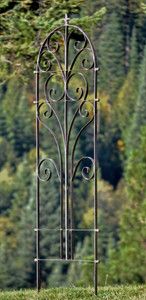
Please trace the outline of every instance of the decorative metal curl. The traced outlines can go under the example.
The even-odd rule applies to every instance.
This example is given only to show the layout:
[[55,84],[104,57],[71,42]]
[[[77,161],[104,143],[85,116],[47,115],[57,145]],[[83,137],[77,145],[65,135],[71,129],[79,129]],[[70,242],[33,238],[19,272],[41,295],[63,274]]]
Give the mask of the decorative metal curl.
[[[71,72],[76,62],[78,57],[79,57],[80,53],[82,53],[82,51],[86,48],[87,44],[87,39],[82,33],[82,36],[83,40],[81,41],[75,41],[73,48],[75,49],[77,53],[76,54],[71,63],[69,70],[69,74],[71,74]],[[69,42],[71,38],[72,34],[73,36],[74,31],[71,31],[68,37],[68,45],[69,43]],[[80,46],[82,42],[82,46],[80,47],[78,47],[79,44]]]
[[[87,97],[88,93],[88,84],[87,80],[84,75],[80,72],[75,72],[77,73],[73,73],[68,77],[67,82],[67,95],[69,99],[69,100],[74,101],[78,101],[82,99],[83,97],[84,101]],[[84,85],[84,88],[79,86],[76,88],[75,93],[78,95],[76,99],[70,96],[69,93],[69,84],[72,78],[78,74],[83,80],[84,82],[85,87]]]
[[[88,106],[88,105],[92,107],[93,115],[94,113],[94,107],[92,102],[90,101],[83,101],[80,106],[79,108],[79,112],[80,116],[84,118],[85,117],[89,117],[90,113]],[[93,121],[93,118],[92,119]]]
[[50,89],[48,89],[49,83],[51,79],[52,78],[54,78],[52,77],[57,75],[55,74],[51,74],[48,78],[45,85],[45,93],[47,96],[47,98],[48,100],[53,102],[57,102],[63,99],[64,97],[64,90],[60,97],[58,95],[58,98],[56,99],[52,96],[55,96],[57,93],[57,88],[54,88],[54,87]]
[[45,90],[46,102],[49,106],[50,107],[51,107],[53,113],[59,126],[64,143],[65,141],[64,132],[60,121],[59,117],[57,113],[53,107],[48,96],[47,88],[48,84],[48,80],[49,80],[48,78],[47,81],[45,83]]
[[51,103],[48,103],[44,102],[40,104],[38,110],[38,119],[43,126],[48,130],[53,138],[57,148],[59,158],[60,170],[60,175],[62,171],[62,156],[61,149],[55,134],[54,133],[51,129],[51,128],[46,125],[42,119],[40,111],[40,109],[43,105],[47,105],[47,106],[49,109],[49,116],[48,114],[48,110],[45,110],[45,113],[43,113],[43,117],[44,115],[46,119],[47,117],[47,119],[52,117],[53,113],[53,110],[50,104]]
[[[72,149],[72,153],[71,158],[72,164],[73,166],[74,158],[75,151],[77,144],[78,140],[82,133],[89,124],[93,121],[94,117],[94,114],[91,119],[81,128],[76,138]],[[87,117],[89,116],[89,112],[86,107],[85,112],[87,113],[83,114],[82,112],[83,106],[84,105],[88,103],[91,103],[89,104],[93,105],[92,103],[87,101],[83,101],[79,109],[80,115],[83,117]]]
[[[81,53],[81,50],[82,52],[85,48],[87,44],[87,41],[85,37],[84,38],[84,42],[82,41],[75,41],[74,45],[74,49],[79,52]],[[80,44],[83,43],[83,46],[82,47],[78,47],[79,43]]]
[[[53,167],[54,166],[55,167],[57,175],[59,179],[60,182],[61,180],[61,178],[57,167],[56,164],[53,159],[47,158],[43,158],[45,159],[42,159],[38,166],[38,176],[40,180],[45,182],[50,180],[52,176],[52,169],[51,171],[50,167],[45,167],[45,169],[43,169],[43,165],[47,162],[51,163]],[[41,175],[41,171],[43,171],[44,175],[42,177]]]
[[50,60],[49,55],[50,55],[47,49],[46,50],[46,46],[40,54],[39,59],[39,68],[41,72],[47,72],[51,70],[52,66],[52,62]]
[[[82,101],[79,106],[76,110],[73,117],[69,127],[68,136],[67,140],[68,142],[70,137],[71,131],[75,121],[78,114],[78,112],[80,116],[84,118],[87,117],[85,118],[89,117],[90,113],[88,109],[87,105],[91,105],[94,111],[94,107],[93,105],[90,101],[84,100],[86,101]],[[92,117],[88,123],[84,125],[82,129],[80,131],[80,135],[82,132],[86,127],[87,126],[93,121],[94,116],[92,114]],[[84,107],[86,105],[85,109]],[[83,108],[84,110],[84,111],[83,113]],[[76,145],[75,146],[76,148]]]
[[58,30],[55,30],[48,36],[47,41],[47,47],[49,51],[49,52],[53,53],[57,53],[59,51],[60,47],[59,41],[53,41],[53,48],[51,45],[51,37],[52,39],[53,35],[58,34],[62,37],[64,43],[64,36],[61,31],[57,29]]
[[[53,115],[53,111],[50,105],[48,104],[47,106],[46,102],[43,102],[39,105],[38,110],[39,119],[42,121],[42,116],[47,119],[51,118]],[[45,105],[46,108],[45,109],[43,113],[41,113],[41,108]]]
[[83,160],[87,160],[91,162],[89,163],[93,164],[90,166],[86,165],[82,167],[82,171],[81,172],[82,176],[85,180],[90,181],[92,178],[93,180],[94,174],[94,159],[88,156],[84,156],[86,157],[83,157],[79,160],[78,161],[75,166],[73,171],[72,180],[73,181],[75,177],[78,167],[81,163]]
[[[61,31],[60,31],[58,27],[56,30],[52,31],[48,37],[47,37],[42,46],[40,50],[40,51],[37,64],[39,68],[39,70],[43,72],[47,72],[52,71],[53,64],[50,62],[50,58],[46,56],[52,55],[56,61],[63,78],[64,78],[64,73],[61,62],[60,61],[57,56],[58,51],[59,53],[60,45],[58,41],[53,41],[54,48],[52,45],[51,47],[51,38],[53,38],[53,35],[57,33],[63,38],[63,43],[64,41],[64,36]],[[42,62],[44,58],[44,66],[42,68]],[[62,28],[61,26],[60,28]],[[44,57],[43,56],[44,54]]]
[[[93,69],[94,66],[93,57],[91,61],[91,56],[89,61],[89,58],[83,58],[82,62],[81,63],[82,68],[85,70],[89,70]],[[85,51],[86,50],[87,51],[88,49],[90,55],[91,53],[91,49],[86,47]]]

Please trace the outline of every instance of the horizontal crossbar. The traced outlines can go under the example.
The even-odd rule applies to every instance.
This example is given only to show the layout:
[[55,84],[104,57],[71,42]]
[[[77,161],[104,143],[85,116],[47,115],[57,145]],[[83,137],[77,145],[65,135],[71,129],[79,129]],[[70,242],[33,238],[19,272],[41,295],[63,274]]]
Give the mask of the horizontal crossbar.
[[61,228],[57,229],[45,228],[35,228],[34,230],[35,232],[40,231],[44,231],[42,230],[49,231],[68,231],[73,232],[71,231],[82,232],[99,232],[99,229],[67,229]]
[[[47,70],[43,70],[39,69],[41,70],[34,70],[34,72],[32,73],[37,74],[46,74],[46,73],[51,75],[52,74],[57,74],[55,75],[62,74],[62,71],[58,69],[58,70],[55,71],[51,70],[45,71]],[[97,72],[101,69],[97,68],[94,68],[88,69],[84,68],[84,72],[93,72],[91,71]],[[77,73],[82,71],[80,69],[76,69],[75,72]],[[63,70],[63,72],[68,72],[71,70]]]
[[67,262],[65,263],[70,262],[77,262],[92,263],[99,263],[99,260],[89,260],[75,259],[58,259],[56,258],[52,259],[54,258],[50,259],[52,258],[48,259],[44,259],[38,258],[40,259],[35,258],[34,260],[35,262],[40,261],[49,261],[56,262],[54,261],[59,262]]

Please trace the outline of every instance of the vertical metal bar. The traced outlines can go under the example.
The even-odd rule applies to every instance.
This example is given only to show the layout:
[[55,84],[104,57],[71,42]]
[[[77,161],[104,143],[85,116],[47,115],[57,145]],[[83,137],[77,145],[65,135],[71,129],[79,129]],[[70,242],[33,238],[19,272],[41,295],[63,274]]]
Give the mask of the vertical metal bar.
[[63,245],[63,231],[64,227],[63,220],[63,175],[61,170],[61,175],[60,190],[60,258],[62,259],[64,258]]
[[65,37],[64,45],[65,43],[64,52],[65,71],[64,86],[64,125],[65,143],[65,255],[66,261],[69,257],[69,234],[68,230],[69,224],[69,211],[68,194],[69,190],[68,192],[68,145],[67,140],[68,128],[67,124],[68,122],[67,113],[68,115],[68,110],[67,91],[67,84],[68,66],[68,43],[67,39],[68,35],[68,25],[67,21],[68,19],[66,14],[65,19]]
[[95,295],[97,295],[98,277],[98,230],[97,232],[98,226],[98,221],[97,200],[98,202],[97,195],[97,105],[98,101],[97,96],[97,71],[95,68],[94,73],[94,98],[95,96],[94,103],[94,285]]
[[[70,184],[70,199],[71,203],[70,208],[70,227],[71,229],[75,228],[74,223],[74,217],[73,208],[74,210],[73,201],[73,183],[72,179],[73,171],[73,162],[71,162],[71,172],[70,179],[71,177]],[[74,234],[72,230],[70,232],[70,251],[71,253],[70,254],[72,260],[74,257]]]
[[40,233],[39,229],[40,223],[40,201],[39,197],[40,189],[38,173],[39,157],[39,122],[38,117],[39,99],[39,72],[37,68],[36,73],[36,261],[36,281],[37,289],[38,293],[41,287],[41,282],[40,267],[40,263],[39,259],[40,253]]

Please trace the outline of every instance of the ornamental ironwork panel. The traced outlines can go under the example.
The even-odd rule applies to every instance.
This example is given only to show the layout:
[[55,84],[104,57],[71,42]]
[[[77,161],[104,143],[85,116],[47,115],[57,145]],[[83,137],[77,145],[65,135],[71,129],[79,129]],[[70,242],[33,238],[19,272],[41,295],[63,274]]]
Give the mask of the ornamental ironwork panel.
[[[36,226],[35,230],[36,234],[36,274],[37,290],[39,291],[41,287],[41,268],[43,260],[65,262],[80,262],[93,263],[94,267],[94,282],[95,294],[97,294],[98,256],[98,221],[97,184],[97,146],[98,118],[97,77],[98,69],[96,56],[94,48],[88,36],[80,27],[69,24],[69,19],[66,14],[63,25],[57,28],[50,33],[41,46],[38,57],[36,68],[36,134]],[[40,236],[41,232],[40,219],[40,183],[43,181],[50,185],[53,175],[53,171],[56,175],[59,183],[60,201],[59,219],[60,225],[58,229],[47,228],[45,234],[54,230],[58,230],[60,238],[60,258],[41,258],[40,251]],[[74,215],[74,196],[73,192],[75,179],[80,172],[80,179],[84,180],[85,184],[89,181],[93,183],[94,194],[93,209],[94,207],[93,228],[75,228]],[[94,236],[94,248],[93,259],[77,259],[75,255],[75,245],[74,238],[75,232],[93,232]],[[49,133],[57,150],[57,155],[55,159],[51,157],[42,157],[40,153],[40,127],[45,127]],[[81,157],[75,157],[77,146],[80,142],[83,132],[92,124],[90,133],[93,140],[91,155],[87,154]],[[84,119],[84,123],[80,120],[80,128],[76,130],[76,134],[71,138],[73,129],[77,118]],[[54,127],[43,121],[47,119]],[[90,136],[88,139],[87,132],[86,137],[89,142]]]

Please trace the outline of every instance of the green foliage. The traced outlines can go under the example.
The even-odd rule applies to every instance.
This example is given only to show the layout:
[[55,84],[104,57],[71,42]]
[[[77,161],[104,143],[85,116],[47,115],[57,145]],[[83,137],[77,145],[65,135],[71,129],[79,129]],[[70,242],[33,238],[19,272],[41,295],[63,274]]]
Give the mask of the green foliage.
[[139,66],[138,61],[138,44],[137,39],[136,28],[134,28],[132,32],[131,43],[130,59],[130,69],[133,70],[133,71],[136,77],[136,73],[137,74],[139,70],[138,69]]
[[[114,269],[113,270],[113,276],[116,277],[116,281],[124,283],[129,282],[145,282],[146,278],[146,274],[144,266],[145,262],[145,235],[146,225],[145,220],[146,198],[145,184],[146,176],[145,166],[146,160],[146,155],[144,150],[146,146],[146,127],[142,127],[140,133],[140,138],[139,143],[136,148],[132,149],[127,161],[125,176],[127,197],[127,202],[121,216],[120,227],[120,240],[117,252],[113,252],[109,257],[111,260],[111,266],[110,270]],[[118,273],[118,267],[120,264],[120,269]]]
[[[83,2],[82,0],[78,1],[74,0],[68,1],[57,0],[53,1],[47,0],[40,1],[27,0],[19,1],[2,1],[0,8],[1,30],[1,35],[0,39],[3,46],[1,47],[0,52],[1,69],[0,76],[1,82],[18,75],[27,81],[34,69],[34,62],[35,62],[40,44],[50,31],[64,23],[64,17],[65,13],[76,15],[79,15]],[[71,20],[74,23],[79,24],[86,28],[90,25],[93,25],[100,21],[105,13],[105,9],[103,7],[101,10],[94,12],[92,16],[83,16],[83,18]]]
[[23,156],[23,154],[31,149],[35,145],[34,134],[34,130],[32,122],[32,113],[31,113],[27,98],[28,96],[27,87],[21,84],[17,78],[10,81],[7,87],[7,91],[4,96],[2,103],[2,111],[1,113],[3,117],[5,124],[4,131],[3,133],[6,139],[13,150],[17,157]]
[[[146,88],[146,49],[144,50],[146,42],[146,25],[145,2],[140,0],[112,0],[108,1],[82,0],[77,1],[47,0],[40,1],[28,0],[19,1],[3,0],[0,3],[0,39],[1,43],[0,54],[1,65],[0,78],[2,84],[0,88],[1,107],[0,112],[0,238],[0,289],[12,288],[33,287],[35,283],[35,265],[33,261],[35,257],[35,234],[33,233],[35,216],[35,181],[34,177],[35,155],[35,122],[34,114],[35,108],[31,105],[34,98],[34,83],[32,79],[32,73],[41,43],[51,30],[64,23],[64,13],[69,14],[71,24],[79,25],[87,32],[94,42],[101,70],[99,78],[99,86],[101,102],[100,111],[101,121],[100,132],[98,138],[98,157],[101,176],[98,181],[99,219],[99,253],[101,262],[99,266],[99,285],[104,285],[121,283],[146,282],[145,262],[145,227],[146,195],[145,191],[146,173],[145,169],[146,159],[145,151],[146,145],[146,106],[145,102]],[[42,267],[43,287],[59,285],[74,284],[78,286],[92,285],[93,264],[81,264],[66,265],[44,261]],[[40,188],[41,192],[40,221],[42,228],[59,228],[60,201],[59,196],[59,183],[55,172],[52,168],[52,178],[46,182],[41,181]],[[73,197],[74,205],[75,228],[93,228],[93,188],[82,180],[80,170],[78,170],[74,185]],[[99,298],[124,299],[143,299],[143,288],[124,288],[112,289],[104,288],[99,291]],[[86,234],[80,233],[75,235],[75,258],[93,259],[93,234]],[[45,229],[41,234],[41,258],[59,257],[59,234],[46,234]],[[40,129],[40,158],[49,157],[54,159],[58,166],[58,155],[53,139],[41,124]],[[47,297],[51,299],[86,299],[94,298],[89,290],[78,289],[75,291],[69,290],[69,298],[64,289],[40,292],[40,297]],[[83,153],[88,156],[92,155],[93,133],[89,130],[81,136],[81,140],[76,149],[75,159],[79,160]],[[43,120],[58,137],[58,141],[63,151],[60,130],[52,116]],[[87,118],[77,118],[71,138],[70,149],[72,148],[76,137]],[[23,292],[17,295],[14,291],[11,296],[16,299],[29,297],[36,298],[36,293]],[[78,78],[72,82],[72,94],[74,95],[76,83],[82,84]],[[77,107],[71,107],[68,117],[70,122]],[[0,294],[0,299],[10,299],[10,293]],[[58,79],[57,86],[57,93],[61,92],[61,85]],[[64,115],[60,105],[58,111],[60,118]],[[77,62],[75,70],[80,68],[79,62]],[[75,54],[72,46],[71,58]],[[94,98],[89,90],[89,98]],[[45,175],[42,170],[41,176]]]
[[140,138],[140,134],[139,134],[141,127],[145,125],[146,123],[146,107],[145,103],[146,87],[146,46],[145,48],[143,58],[141,65],[139,79],[140,77],[139,85],[138,96],[137,101],[135,106],[135,110],[133,118],[133,122],[131,130],[131,136],[133,136],[132,143],[133,146],[136,146]]
[[73,19],[71,20],[71,24],[77,25],[83,27],[86,32],[89,31],[89,30],[91,26],[95,26],[99,24],[97,23],[102,20],[104,15],[105,15],[106,11],[105,7],[104,7],[99,10],[100,11],[95,12],[92,16],[87,16],[80,18],[82,19],[76,20],[78,19]]
[[120,148],[121,155],[123,158],[126,157],[127,153],[128,146],[129,140],[131,144],[131,142],[130,129],[132,125],[133,121],[133,117],[138,94],[138,81],[139,69],[138,56],[139,58],[138,51],[138,46],[136,32],[135,27],[132,32],[131,41],[130,61],[129,66],[130,66],[129,71],[125,80],[120,90],[115,103],[114,106],[114,112],[118,117],[118,123],[121,133],[121,146],[123,143],[123,147]]
[[[13,288],[11,287],[20,288],[23,286],[28,287],[32,286],[34,283],[34,267],[33,260],[35,255],[34,252],[34,235],[32,235],[32,230],[34,227],[34,204],[32,190],[33,185],[32,180],[32,166],[30,163],[29,157],[27,157],[27,163],[24,159],[24,162],[19,164],[17,171],[12,177],[11,186],[9,177],[9,186],[7,183],[7,191],[5,191],[6,187],[6,182],[1,183],[1,189],[4,194],[5,198],[3,199],[1,213],[0,221],[1,227],[1,247],[0,252],[1,256],[0,265],[0,272],[1,284],[3,288]],[[4,213],[7,214],[7,216],[4,216]],[[6,203],[3,200],[7,201]],[[15,274],[15,277],[12,275]]]
[[[100,300],[104,299],[113,300],[124,300],[122,299],[131,300],[144,300],[145,298],[146,290],[145,286],[135,286],[137,285],[130,286],[126,286],[108,287],[100,288],[98,293],[98,299]],[[80,300],[84,299],[85,300],[96,300],[97,296],[94,296],[93,291],[93,289],[89,287],[90,288],[84,289],[86,288],[59,288],[46,290],[42,290],[39,295],[39,299],[42,300],[50,299],[53,300],[62,300],[60,299],[69,300],[76,300],[76,299]],[[35,300],[37,296],[36,292],[31,290],[21,290],[23,291],[1,292],[0,295],[0,300],[17,300],[22,299],[20,300],[28,299],[31,297],[32,300]]]
[[[102,71],[100,77],[100,88],[108,93],[110,101],[114,101],[113,100],[115,96],[116,92],[122,83],[124,75],[125,75],[124,66],[124,57],[123,38],[123,34],[121,30],[120,22],[116,13],[114,11],[110,16],[104,30],[100,36],[99,51],[101,66]],[[116,41],[115,39],[116,36]]]
[[[88,286],[93,284],[93,263],[81,263],[77,265],[73,264],[70,267],[68,273],[68,280],[69,284],[74,284],[77,286]],[[86,234],[86,236],[83,243],[82,242],[78,242],[76,249],[75,258],[78,259],[89,260],[93,261],[93,235],[89,234],[88,237]]]

